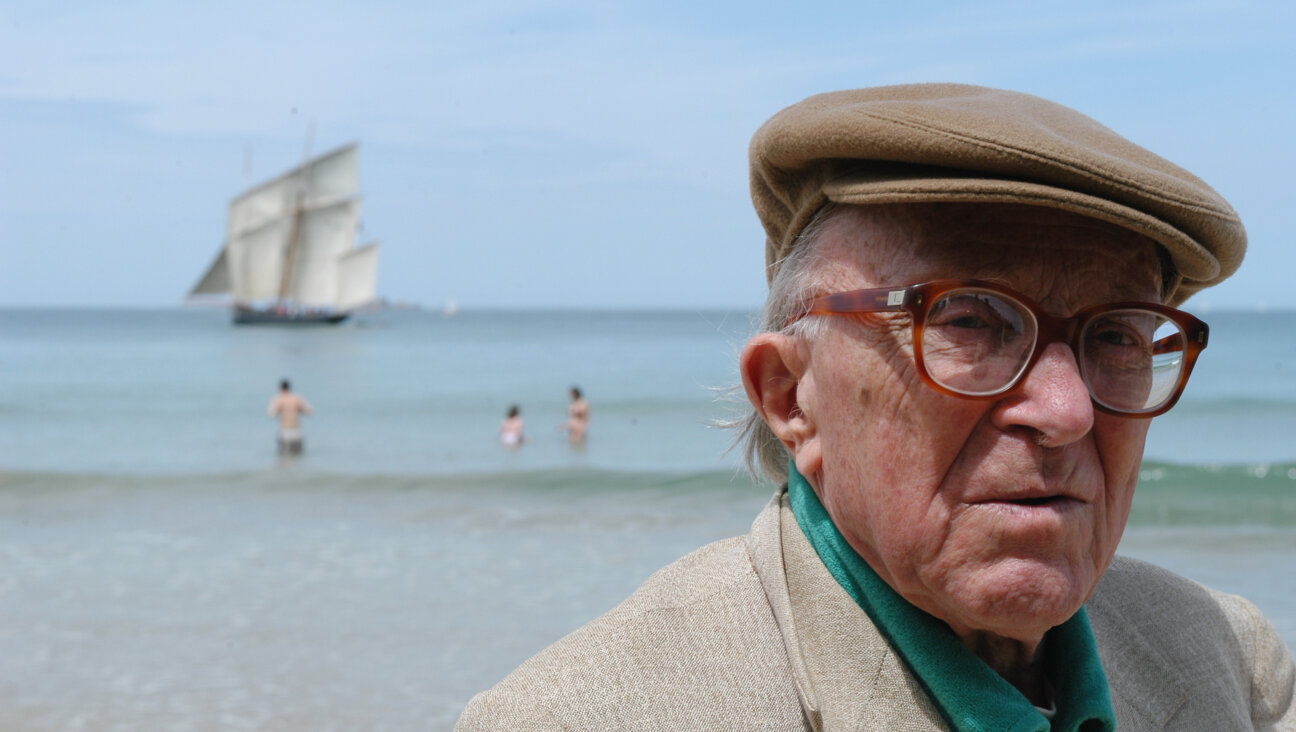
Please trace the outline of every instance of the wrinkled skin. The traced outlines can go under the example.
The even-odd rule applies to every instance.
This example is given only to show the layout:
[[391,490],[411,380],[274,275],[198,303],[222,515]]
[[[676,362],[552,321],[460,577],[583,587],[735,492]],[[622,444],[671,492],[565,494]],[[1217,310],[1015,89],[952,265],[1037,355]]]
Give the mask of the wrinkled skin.
[[[750,341],[743,355],[744,380],[754,404],[787,447],[846,540],[880,576],[910,602],[947,623],[970,648],[1031,697],[1041,698],[1037,672],[1043,634],[1072,616],[1092,593],[1111,560],[1128,518],[1149,421],[1106,415],[1094,409],[1070,347],[1051,343],[1022,383],[1009,393],[984,401],[941,395],[920,380],[913,359],[907,315],[829,316],[824,334],[812,340],[784,334],[763,334]],[[1160,269],[1154,243],[1127,231],[1092,219],[1052,209],[980,205],[843,208],[823,228],[818,269],[822,282],[815,294],[918,283],[938,278],[975,278],[1003,284],[1037,300],[1046,311],[1065,316],[1091,304],[1121,300],[1159,301]]]

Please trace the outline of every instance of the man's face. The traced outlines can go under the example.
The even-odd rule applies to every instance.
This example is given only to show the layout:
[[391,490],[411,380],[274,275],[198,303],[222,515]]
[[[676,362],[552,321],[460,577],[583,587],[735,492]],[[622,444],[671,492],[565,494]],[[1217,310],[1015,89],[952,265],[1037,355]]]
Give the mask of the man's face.
[[[793,448],[798,468],[810,480],[842,534],[880,576],[911,602],[948,623],[961,636],[986,631],[1008,638],[1037,640],[1044,631],[1065,621],[1088,599],[1113,556],[1128,517],[1149,421],[1108,415],[1095,411],[1069,346],[1049,344],[1030,373],[1014,391],[987,401],[944,396],[925,385],[916,372],[909,318],[889,315],[829,318],[822,336],[802,345],[806,367],[796,388],[797,407],[811,432]],[[897,207],[891,215],[848,208],[831,219],[823,229],[818,267],[826,292],[913,284],[940,278],[974,278],[999,283],[1036,299],[1046,311],[1065,317],[1091,304],[1124,300],[1159,301],[1160,275],[1154,244],[1127,231],[1088,218],[1044,208],[981,205]]]

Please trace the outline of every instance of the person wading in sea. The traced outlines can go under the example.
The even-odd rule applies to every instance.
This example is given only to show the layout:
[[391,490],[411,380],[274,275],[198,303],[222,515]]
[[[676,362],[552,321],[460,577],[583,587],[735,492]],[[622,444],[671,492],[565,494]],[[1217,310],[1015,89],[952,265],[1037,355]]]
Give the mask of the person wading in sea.
[[524,432],[524,423],[520,413],[520,408],[516,405],[511,405],[504,420],[502,420],[499,432],[500,443],[506,447],[513,448],[519,447],[525,441]]
[[587,432],[589,420],[589,406],[578,387],[574,386],[570,388],[571,403],[568,409],[568,419],[563,426],[568,434],[569,441],[574,445],[583,445]]
[[280,392],[273,397],[266,412],[273,417],[278,417],[280,424],[278,439],[278,451],[282,454],[301,454],[304,447],[304,441],[301,425],[301,416],[312,414],[314,410],[306,399],[292,391],[289,380],[285,379],[280,382]]

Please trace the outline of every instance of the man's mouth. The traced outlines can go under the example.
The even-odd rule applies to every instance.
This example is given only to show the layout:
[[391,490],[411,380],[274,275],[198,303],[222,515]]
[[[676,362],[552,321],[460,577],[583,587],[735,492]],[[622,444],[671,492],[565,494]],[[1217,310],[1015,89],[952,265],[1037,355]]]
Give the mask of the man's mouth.
[[1043,496],[1037,497],[1012,500],[1008,502],[1020,505],[1031,506],[1036,506],[1047,505],[1056,501],[1064,500],[1064,496]]
[[1046,493],[1035,490],[1020,490],[1016,491],[1005,491],[997,495],[992,495],[972,500],[971,503],[978,504],[1006,506],[1016,506],[1027,509],[1050,508],[1060,510],[1083,504],[1087,502],[1065,492],[1055,493]]

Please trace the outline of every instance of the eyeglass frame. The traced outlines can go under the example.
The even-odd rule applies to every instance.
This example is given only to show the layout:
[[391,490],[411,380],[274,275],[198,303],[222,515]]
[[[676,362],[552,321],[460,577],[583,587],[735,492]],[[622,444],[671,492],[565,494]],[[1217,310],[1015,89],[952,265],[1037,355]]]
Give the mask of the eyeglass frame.
[[[1031,371],[1047,346],[1057,341],[1070,346],[1094,407],[1109,415],[1133,418],[1151,418],[1168,412],[1180,398],[1199,355],[1206,348],[1209,338],[1209,325],[1189,313],[1159,303],[1128,301],[1095,304],[1081,309],[1069,317],[1056,316],[1047,312],[1033,299],[1005,286],[974,279],[940,279],[907,286],[871,288],[827,294],[814,297],[785,323],[785,328],[810,315],[843,315],[905,311],[909,314],[913,331],[914,360],[918,374],[929,387],[949,396],[973,400],[996,399],[1017,387]],[[987,394],[967,394],[939,384],[927,371],[922,352],[923,332],[931,304],[949,291],[970,288],[985,290],[1007,297],[1023,306],[1035,320],[1036,332],[1031,354],[1015,377],[1001,389]],[[1129,411],[1112,408],[1097,399],[1081,364],[1079,337],[1085,324],[1101,313],[1132,309],[1151,311],[1176,324],[1185,335],[1184,362],[1173,392],[1160,406],[1144,411]],[[1153,354],[1166,351],[1164,343],[1153,342]]]

